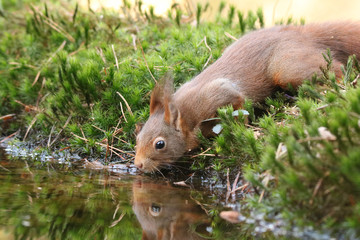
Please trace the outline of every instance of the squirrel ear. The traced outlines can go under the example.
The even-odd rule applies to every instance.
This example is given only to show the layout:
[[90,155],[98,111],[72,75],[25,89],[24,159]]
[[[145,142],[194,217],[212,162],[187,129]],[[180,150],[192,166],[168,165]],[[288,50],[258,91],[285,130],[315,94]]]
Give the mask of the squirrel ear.
[[143,128],[144,124],[145,123],[137,123],[135,126],[135,135],[138,135],[142,128]]
[[150,102],[150,115],[152,115],[155,111],[159,109],[164,108],[163,101],[163,86],[157,84],[153,90],[151,95]]
[[165,104],[165,108],[164,121],[169,125],[173,126],[177,131],[181,131],[184,135],[187,135],[189,131],[190,133],[191,128],[189,125],[182,116],[181,112],[170,102]]
[[164,109],[165,107],[164,120],[166,124],[173,126],[177,129],[179,129],[179,126],[178,121],[180,116],[180,112],[178,110],[173,104],[172,102],[167,99],[165,99],[165,104]]
[[157,83],[153,91],[152,92],[150,102],[150,115],[154,113],[155,111],[159,109],[164,109],[166,112],[166,106],[164,105],[168,105],[171,100],[171,97],[173,93],[173,79],[171,75],[171,73],[167,72],[163,78],[161,79],[159,83]]

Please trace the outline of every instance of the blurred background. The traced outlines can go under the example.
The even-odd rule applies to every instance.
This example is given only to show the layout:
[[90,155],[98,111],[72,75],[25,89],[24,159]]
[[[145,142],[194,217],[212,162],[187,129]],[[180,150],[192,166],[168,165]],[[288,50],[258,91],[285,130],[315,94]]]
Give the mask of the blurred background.
[[[302,18],[306,20],[306,23],[313,22],[318,22],[338,20],[360,20],[360,0],[278,0],[226,0],[227,6],[234,5],[238,9],[245,12],[249,10],[257,11],[255,10],[262,6],[267,27],[274,24],[276,20],[292,18],[298,20]],[[177,0],[176,3],[189,5],[191,8],[195,9],[198,2],[203,5],[210,3],[209,10],[202,16],[202,20],[211,20],[216,14],[221,1],[222,0]],[[87,7],[89,4],[93,10],[100,10],[102,7],[107,8],[119,9],[123,4],[123,0],[79,0],[80,5]],[[155,6],[155,13],[159,15],[165,14],[175,1],[167,0],[142,0],[144,4],[144,7]],[[134,2],[134,0],[127,0],[130,2]]]

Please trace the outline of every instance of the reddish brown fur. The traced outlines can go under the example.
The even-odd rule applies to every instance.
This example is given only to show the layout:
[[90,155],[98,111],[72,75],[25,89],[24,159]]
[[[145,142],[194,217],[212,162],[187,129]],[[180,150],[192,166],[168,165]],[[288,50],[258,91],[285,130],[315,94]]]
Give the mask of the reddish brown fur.
[[[150,109],[151,116],[137,137],[137,152],[134,164],[145,171],[152,171],[165,163],[167,164],[184,154],[187,150],[197,146],[196,132],[202,129],[201,122],[215,115],[218,108],[230,104],[238,107],[242,105],[245,98],[260,101],[272,94],[277,87],[286,89],[290,84],[295,88],[302,84],[303,80],[311,78],[314,73],[320,73],[320,67],[325,67],[326,63],[322,55],[329,47],[333,57],[333,69],[337,77],[341,77],[341,65],[346,63],[348,56],[353,54],[360,55],[360,24],[356,23],[343,22],[339,23],[310,24],[305,26],[279,26],[255,31],[244,36],[227,48],[219,59],[192,80],[184,85],[173,94],[167,83],[165,87],[157,86],[152,95]],[[165,149],[158,150],[153,147],[154,141],[159,136],[165,140],[166,144]]]

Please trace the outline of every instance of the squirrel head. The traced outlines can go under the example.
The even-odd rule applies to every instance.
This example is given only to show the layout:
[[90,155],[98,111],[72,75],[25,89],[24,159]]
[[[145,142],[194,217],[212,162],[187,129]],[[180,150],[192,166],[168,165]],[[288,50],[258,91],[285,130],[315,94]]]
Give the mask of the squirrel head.
[[179,109],[173,101],[173,80],[167,73],[165,80],[156,85],[151,95],[150,104],[150,116],[146,123],[141,127],[137,126],[136,151],[135,164],[141,171],[148,172],[152,172],[157,171],[164,166],[170,165],[187,151],[197,145],[196,134],[194,130],[189,128],[187,123]]

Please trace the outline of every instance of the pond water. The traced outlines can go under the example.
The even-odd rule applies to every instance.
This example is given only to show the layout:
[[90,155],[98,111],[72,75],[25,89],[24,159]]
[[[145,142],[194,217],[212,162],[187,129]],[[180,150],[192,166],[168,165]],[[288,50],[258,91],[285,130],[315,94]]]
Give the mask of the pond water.
[[163,178],[157,178],[135,174],[131,171],[124,170],[116,172],[104,169],[100,170],[86,169],[83,163],[74,163],[70,164],[47,161],[43,162],[21,157],[9,157],[0,147],[0,239],[209,239],[238,239],[240,235],[247,235],[240,232],[237,225],[230,224],[220,219],[216,213],[224,208],[224,203],[216,197],[213,191],[209,191],[203,188],[175,186]]

